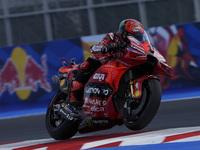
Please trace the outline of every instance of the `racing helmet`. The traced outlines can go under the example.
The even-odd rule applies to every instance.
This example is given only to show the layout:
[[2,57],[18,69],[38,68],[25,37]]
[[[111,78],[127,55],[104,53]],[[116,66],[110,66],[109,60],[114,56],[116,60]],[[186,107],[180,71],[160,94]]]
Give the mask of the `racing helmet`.
[[126,19],[122,21],[121,22],[119,26],[119,32],[124,42],[125,41],[126,43],[127,39],[127,36],[132,36],[136,38],[137,40],[142,41],[144,29],[141,23],[138,21],[134,19]]

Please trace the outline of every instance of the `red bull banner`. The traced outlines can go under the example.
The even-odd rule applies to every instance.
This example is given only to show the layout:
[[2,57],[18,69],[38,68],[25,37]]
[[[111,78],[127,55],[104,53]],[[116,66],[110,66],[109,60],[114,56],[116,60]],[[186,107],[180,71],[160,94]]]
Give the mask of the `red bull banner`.
[[200,86],[200,79],[199,81],[200,73],[200,23],[189,23],[187,24],[183,24],[167,26],[161,27],[151,28],[148,30],[151,37],[154,45],[161,53],[166,59],[167,63],[172,67],[173,71],[173,76],[170,78],[163,76],[159,77],[161,82],[162,88],[165,90],[170,90],[187,88],[198,87]]
[[19,109],[27,109],[35,107],[43,107],[47,105],[51,98],[58,88],[58,85],[51,81],[51,76],[57,74],[58,69],[61,65],[59,59],[62,57],[66,57],[69,61],[71,58],[75,58],[77,63],[83,62],[83,51],[82,51],[80,39],[73,39],[71,40],[61,40],[49,42],[40,43],[32,44],[26,44],[14,46],[10,47],[0,48],[0,113],[3,111],[11,111]]

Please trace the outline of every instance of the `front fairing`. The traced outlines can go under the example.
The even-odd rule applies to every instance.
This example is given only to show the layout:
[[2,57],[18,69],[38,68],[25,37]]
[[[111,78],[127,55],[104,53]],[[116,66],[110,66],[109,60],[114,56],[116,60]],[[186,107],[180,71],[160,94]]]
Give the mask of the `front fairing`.
[[156,66],[153,67],[155,67],[154,74],[159,74],[159,73],[167,76],[171,76],[171,67],[168,65],[167,64],[165,59],[156,48],[153,47],[145,30],[143,34],[143,39],[142,41],[138,41],[137,39],[132,36],[128,36],[129,42],[129,47],[126,48],[127,51],[126,52],[123,57],[125,62],[132,62],[130,63],[129,63],[132,67],[137,65],[139,64],[135,64],[134,60],[135,61],[139,63],[143,63],[143,61],[148,61],[148,55],[150,55],[156,58],[157,60],[158,61]]

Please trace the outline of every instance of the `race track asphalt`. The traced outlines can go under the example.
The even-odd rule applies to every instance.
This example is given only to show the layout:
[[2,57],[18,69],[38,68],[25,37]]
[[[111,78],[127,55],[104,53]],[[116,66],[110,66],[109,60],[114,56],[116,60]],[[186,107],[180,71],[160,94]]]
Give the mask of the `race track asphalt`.
[[[151,123],[145,128],[143,130],[147,131],[148,130],[153,130],[173,128],[184,127],[190,127],[199,126],[200,124],[200,98],[195,98],[197,99],[190,99],[174,101],[162,102],[158,111],[155,117]],[[21,141],[29,140],[42,139],[51,138],[48,134],[45,127],[45,114],[41,115],[31,116],[6,119],[1,119],[0,122],[0,143],[14,142]],[[115,133],[128,132],[132,131],[128,129],[123,125],[121,126],[116,126],[111,129],[107,130],[101,131],[85,134],[86,135],[102,134]],[[76,136],[80,136],[79,132],[78,134],[77,132]]]

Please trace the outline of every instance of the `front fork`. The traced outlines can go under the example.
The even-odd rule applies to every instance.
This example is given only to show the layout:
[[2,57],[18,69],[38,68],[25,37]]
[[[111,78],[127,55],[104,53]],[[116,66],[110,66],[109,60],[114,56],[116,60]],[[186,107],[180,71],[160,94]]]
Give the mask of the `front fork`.
[[129,98],[130,96],[132,100],[133,98],[133,102],[134,100],[138,101],[137,100],[141,99],[142,95],[143,82],[147,79],[153,78],[151,79],[157,79],[157,77],[153,75],[147,74],[144,75],[140,77],[133,80],[133,74],[131,70],[129,72],[129,77],[130,81],[129,83],[130,89]]
[[137,105],[139,101],[135,98],[134,89],[134,85],[133,74],[131,70],[129,70],[129,79],[130,79],[129,83],[129,87],[130,89],[127,94],[129,94],[125,97],[125,101],[123,111],[122,110],[123,117],[129,120],[135,120],[136,118],[136,116],[132,116],[132,107],[133,109],[135,104],[135,106]]
[[133,74],[131,70],[129,70],[129,80],[130,78],[129,85],[129,89],[130,89],[128,93],[126,94],[129,94],[125,97],[126,101],[124,105],[124,112],[126,112],[127,116],[129,114],[130,116],[131,112],[131,108],[130,110],[131,105],[135,105],[134,104],[139,102],[137,101],[139,100],[135,99],[134,90],[134,85]]
[[131,70],[129,70],[129,75],[130,83],[129,81],[130,91],[129,95],[133,100],[135,98],[134,91],[134,82],[132,78],[133,78],[133,74]]

